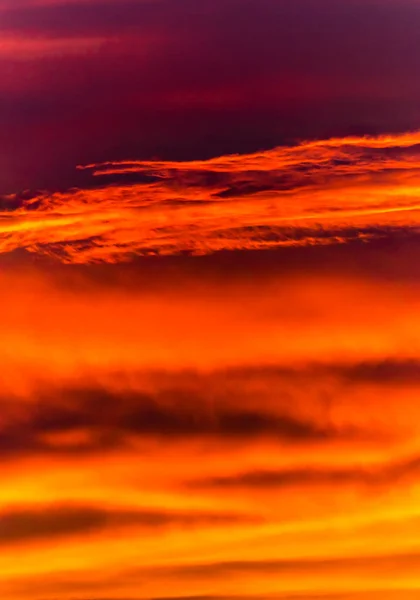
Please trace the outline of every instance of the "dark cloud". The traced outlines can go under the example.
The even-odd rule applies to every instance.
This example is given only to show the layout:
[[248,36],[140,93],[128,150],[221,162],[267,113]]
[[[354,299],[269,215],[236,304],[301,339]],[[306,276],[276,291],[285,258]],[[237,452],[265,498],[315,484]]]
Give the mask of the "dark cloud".
[[255,522],[255,518],[243,516],[239,514],[219,512],[210,513],[178,512],[152,510],[108,509],[100,507],[68,504],[69,505],[44,505],[34,508],[29,507],[4,509],[0,510],[0,545],[7,545],[13,543],[25,543],[42,539],[47,540],[74,535],[87,535],[108,528],[130,527],[153,531],[161,528],[174,527],[202,527],[209,526],[213,527]]
[[[389,360],[379,362],[364,362],[353,364],[301,365],[294,368],[278,366],[228,369],[206,375],[191,371],[176,373],[159,372],[149,373],[145,391],[135,391],[123,385],[124,375],[113,374],[121,383],[121,390],[114,392],[102,386],[80,387],[40,388],[30,403],[21,404],[17,398],[3,397],[0,403],[3,419],[0,431],[0,452],[4,459],[36,453],[87,453],[111,450],[131,443],[133,439],[162,439],[175,442],[198,440],[240,444],[265,439],[288,445],[325,444],[340,440],[350,442],[373,440],[383,441],[390,432],[381,431],[379,424],[360,428],[348,420],[337,426],[329,417],[329,411],[340,405],[342,396],[371,385],[378,390],[406,386],[417,387],[420,383],[420,364],[415,360]],[[300,469],[296,471],[247,473],[225,479],[221,478],[208,483],[217,487],[263,486],[322,485],[329,483],[385,483],[417,469],[417,461],[409,462],[380,471]],[[311,397],[311,405],[299,416],[292,408],[299,397]],[[312,409],[322,411],[322,420],[310,417]]]
[[[298,418],[287,414],[277,414],[254,408],[223,406],[223,391],[211,402],[199,392],[186,388],[164,389],[153,394],[125,391],[115,393],[100,388],[51,390],[50,397],[40,394],[36,403],[19,410],[13,400],[2,401],[4,424],[0,431],[0,452],[4,458],[37,452],[91,452],[125,445],[129,436],[145,438],[163,438],[167,440],[216,439],[222,442],[234,441],[239,442],[265,437],[287,444],[322,443],[341,437],[352,439],[358,432],[351,429],[336,430],[333,426],[322,426],[308,420]],[[85,431],[88,438],[83,442],[64,441],[51,442],[50,435],[69,434]]]
[[420,383],[420,362],[414,359],[403,361],[389,359],[377,362],[367,362],[349,366],[332,368],[330,372],[336,374],[350,384],[358,384],[371,383],[386,386],[417,385]]
[[420,472],[420,458],[416,457],[407,460],[382,466],[368,468],[364,467],[346,468],[303,468],[272,471],[253,471],[230,476],[223,476],[193,481],[188,484],[197,489],[202,488],[228,490],[240,489],[271,490],[293,487],[315,487],[324,486],[328,488],[337,486],[350,485],[364,486],[368,489],[373,488],[376,494],[381,487],[384,491],[388,491],[390,486],[398,485],[403,480],[416,479]]
[[173,573],[206,578],[219,576],[228,577],[249,577],[255,574],[264,574],[268,576],[276,575],[281,576],[305,574],[324,573],[329,575],[338,573],[353,574],[374,570],[392,569],[393,572],[398,571],[414,572],[420,565],[420,553],[407,553],[384,555],[363,555],[352,557],[294,559],[274,560],[257,560],[231,561],[197,564],[157,570],[169,574]]

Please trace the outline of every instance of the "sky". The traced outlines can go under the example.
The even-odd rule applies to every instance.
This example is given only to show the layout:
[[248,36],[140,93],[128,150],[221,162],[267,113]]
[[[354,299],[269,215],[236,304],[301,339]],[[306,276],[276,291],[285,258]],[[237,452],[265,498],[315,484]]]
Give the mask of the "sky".
[[420,593],[420,261],[420,1],[405,0],[0,0],[0,597],[9,600],[416,600]]

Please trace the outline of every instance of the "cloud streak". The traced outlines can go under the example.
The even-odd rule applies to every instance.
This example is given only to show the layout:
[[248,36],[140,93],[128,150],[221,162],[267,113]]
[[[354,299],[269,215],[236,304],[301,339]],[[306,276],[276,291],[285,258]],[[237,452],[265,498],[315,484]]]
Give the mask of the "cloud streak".
[[80,506],[73,504],[63,505],[42,505],[38,507],[17,507],[7,510],[2,510],[0,514],[0,545],[19,544],[25,544],[45,540],[51,541],[58,538],[93,534],[108,529],[115,530],[127,528],[137,532],[157,531],[169,527],[177,526],[181,528],[208,527],[223,527],[255,522],[253,518],[240,517],[238,514],[214,513],[177,512],[149,510],[138,510],[125,507],[121,509],[90,506]]
[[224,156],[203,161],[180,162],[168,161],[139,161],[131,163],[87,165],[95,176],[140,176],[142,180],[137,182],[108,184],[88,189],[72,189],[65,192],[24,194],[4,196],[2,200],[3,210],[0,214],[0,249],[3,253],[23,248],[32,252],[54,256],[65,262],[125,261],[136,255],[206,254],[226,250],[257,250],[294,245],[337,244],[357,239],[366,241],[382,237],[405,236],[418,230],[420,159],[420,133],[409,133],[395,136],[335,139],[301,144],[248,155]]

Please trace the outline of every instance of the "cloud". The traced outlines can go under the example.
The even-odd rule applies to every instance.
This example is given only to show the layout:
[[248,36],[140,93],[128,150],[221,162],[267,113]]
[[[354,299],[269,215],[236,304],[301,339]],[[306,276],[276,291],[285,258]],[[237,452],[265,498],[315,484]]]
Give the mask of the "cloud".
[[2,0],[0,8],[0,258],[0,590],[6,600],[412,600],[419,598],[420,346],[419,303],[420,260],[419,3],[412,0],[14,0]]
[[206,513],[180,512],[122,508],[121,509],[75,505],[70,503],[66,505],[43,505],[36,507],[27,506],[4,509],[0,510],[0,545],[8,545],[14,543],[23,544],[72,536],[90,535],[106,529],[114,529],[128,528],[134,531],[151,532],[169,527],[191,528],[204,527],[223,527],[255,522],[255,518],[220,512]]
[[[420,126],[418,71],[418,5],[410,0],[380,3],[376,1],[333,3],[329,0],[303,0],[294,5],[284,0],[253,0],[239,6],[237,0],[201,1],[199,11],[192,1],[147,1],[85,0],[78,2],[2,2],[0,24],[2,43],[0,50],[0,117],[2,144],[8,151],[1,156],[0,192],[17,191],[27,187],[52,189],[82,185],[86,181],[73,171],[73,164],[138,157],[162,156],[181,159],[249,152],[273,147],[294,139],[403,130]],[[359,39],[357,46],[350,40]]]
[[64,192],[4,196],[0,223],[0,251],[4,253],[23,248],[36,253],[51,255],[67,263],[128,260],[135,255],[207,254],[227,250],[260,250],[284,246],[330,244],[410,235],[418,230],[419,192],[418,183],[420,134],[411,133],[377,138],[349,138],[310,142],[249,155],[224,156],[204,161],[179,162],[169,161],[149,161],[119,164],[89,165],[96,176],[139,172],[150,180],[131,184],[107,185],[91,189],[75,189]]
[[299,489],[323,486],[327,488],[338,486],[362,486],[368,491],[388,490],[392,486],[399,485],[405,481],[413,481],[417,478],[420,471],[420,458],[414,457],[401,462],[367,468],[362,467],[331,469],[320,468],[304,468],[273,471],[256,471],[229,476],[225,476],[193,481],[188,484],[193,488],[211,488],[223,490],[242,490],[252,488],[256,490],[273,490],[294,487]]
[[[350,442],[379,434],[371,431],[365,433],[352,424],[337,426],[312,419],[310,413],[300,416],[287,409],[289,394],[287,379],[302,379],[302,373],[277,374],[274,369],[252,371],[216,373],[206,376],[193,373],[181,375],[167,373],[139,375],[138,389],[120,386],[112,390],[112,385],[125,377],[116,374],[110,388],[101,387],[43,388],[32,390],[30,402],[9,395],[0,401],[4,424],[0,428],[0,449],[4,459],[37,454],[74,454],[110,451],[129,446],[136,440],[160,440],[165,443],[214,441],[220,444],[242,444],[265,440],[288,446],[329,444],[340,440]],[[284,385],[284,399],[279,398],[277,406],[258,406],[264,396],[261,390],[255,399],[249,389],[251,382],[262,383],[267,379]],[[132,377],[130,386],[136,385]]]
[[[380,560],[364,568],[343,562],[345,557],[412,554],[418,530],[418,293],[418,239],[412,234],[400,244],[394,239],[344,245],[281,248],[266,251],[228,252],[199,256],[136,257],[131,263],[68,264],[21,249],[2,255],[0,273],[2,328],[0,388],[1,440],[0,511],[9,518],[8,532],[21,532],[17,522],[27,527],[18,542],[5,541],[0,588],[12,600],[67,600],[72,597],[145,599],[168,596],[271,597],[349,594],[384,588]],[[45,208],[39,194],[28,194],[17,208],[9,205],[5,213],[13,218],[18,210],[35,215]],[[417,564],[403,572],[399,565],[389,576],[395,588],[410,587]],[[260,557],[268,564],[248,567]],[[343,565],[329,562],[342,557]]]
[[[403,585],[403,574],[409,576],[415,574],[420,559],[416,552],[411,553],[364,555],[360,557],[349,556],[333,559],[261,561],[231,561],[196,564],[177,568],[167,567],[151,569],[143,568],[135,572],[125,571],[120,574],[131,585],[140,585],[143,589],[151,590],[181,583],[186,591],[181,595],[177,594],[141,595],[133,591],[129,594],[120,593],[110,596],[102,595],[98,598],[110,599],[145,600],[150,598],[156,600],[229,600],[249,599],[274,600],[379,600],[414,599],[418,591],[415,585]],[[80,594],[85,589],[89,594],[90,584],[89,579],[76,581],[64,576],[51,584],[39,581],[32,582],[39,591],[43,590],[46,598],[52,597],[51,590],[60,589],[68,582],[68,589],[75,589]],[[214,589],[210,582],[220,578],[224,578],[228,592],[201,594],[193,593],[200,581],[210,589]],[[107,584],[117,590],[129,587],[117,582],[115,573],[113,577],[107,577]],[[245,591],[241,594],[234,594],[232,582],[233,578],[239,578],[240,583],[236,585]],[[401,575],[398,579],[400,584],[390,584],[390,577],[400,570]],[[360,577],[370,583],[368,589],[360,589]],[[307,590],[307,581],[319,586],[316,591]],[[304,576],[306,584],[293,583],[300,576]],[[276,590],[270,594],[267,590],[268,581]],[[141,584],[145,578],[149,581],[155,577],[154,584]],[[7,589],[20,589],[14,581]],[[252,585],[252,589],[246,589],[245,585]],[[282,592],[281,583],[287,588]],[[156,585],[159,579],[164,585]],[[352,583],[354,577],[359,583]]]

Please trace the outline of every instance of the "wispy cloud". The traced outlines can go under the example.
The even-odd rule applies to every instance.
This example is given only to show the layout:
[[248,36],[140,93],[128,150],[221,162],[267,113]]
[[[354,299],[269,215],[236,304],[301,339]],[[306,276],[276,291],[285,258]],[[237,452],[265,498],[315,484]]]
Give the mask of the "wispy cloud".
[[55,256],[65,262],[125,261],[134,255],[191,253],[203,254],[226,250],[266,249],[280,246],[342,243],[354,239],[366,240],[417,231],[420,206],[420,133],[375,138],[348,138],[304,143],[248,155],[223,156],[203,161],[180,162],[168,161],[142,161],[85,166],[97,176],[141,176],[138,182],[108,183],[95,188],[5,196],[0,217],[0,250],[5,253],[19,248]]

